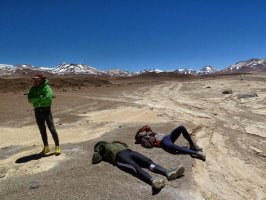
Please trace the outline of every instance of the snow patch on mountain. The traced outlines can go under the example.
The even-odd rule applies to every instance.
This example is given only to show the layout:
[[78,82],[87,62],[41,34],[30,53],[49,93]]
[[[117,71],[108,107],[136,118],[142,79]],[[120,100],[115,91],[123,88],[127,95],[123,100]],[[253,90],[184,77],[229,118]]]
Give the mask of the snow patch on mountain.
[[[255,69],[258,67],[266,67],[266,59],[261,59],[253,58],[255,59],[250,59],[246,61],[241,61],[229,66],[230,67],[225,68],[224,72],[225,71],[231,71],[240,70],[244,68],[246,68],[246,70],[250,70]],[[250,69],[247,69],[248,68]]]
[[211,74],[216,72],[219,71],[212,66],[204,66],[204,67],[196,73],[201,74]]
[[131,77],[134,73],[124,70],[116,69],[110,69],[112,70],[107,70],[106,72],[109,76],[116,77],[121,77],[119,76],[127,77]]
[[123,70],[118,69],[106,70],[108,71],[99,70],[95,68],[85,64],[79,64],[63,63],[54,68],[42,67],[38,67],[28,64],[11,65],[9,64],[0,64],[0,76],[10,75],[21,76],[25,75],[29,76],[38,73],[42,73],[47,75],[51,74],[58,75],[83,75],[106,76],[117,77],[121,76],[123,77],[136,75],[144,73],[148,73],[153,72],[151,73],[174,72],[180,74],[203,75],[207,74],[220,73],[238,73],[255,72],[266,71],[266,59],[260,59],[254,58],[246,61],[241,61],[229,66],[223,70],[218,71],[218,70],[211,66],[204,66],[201,70],[197,71],[190,68],[178,68],[173,71],[165,71],[158,69],[147,69],[135,73]]
[[146,73],[151,72],[158,73],[165,72],[163,70],[157,69],[145,69],[140,71],[136,74]]
[[93,67],[89,66],[85,64],[76,64],[66,63],[62,63],[52,70],[52,73],[59,75],[76,74],[85,74],[98,75],[102,75],[106,74],[106,72],[99,70]]
[[173,71],[174,72],[180,74],[192,74],[190,75],[194,74],[197,74],[197,71],[194,70],[189,68],[179,68]]

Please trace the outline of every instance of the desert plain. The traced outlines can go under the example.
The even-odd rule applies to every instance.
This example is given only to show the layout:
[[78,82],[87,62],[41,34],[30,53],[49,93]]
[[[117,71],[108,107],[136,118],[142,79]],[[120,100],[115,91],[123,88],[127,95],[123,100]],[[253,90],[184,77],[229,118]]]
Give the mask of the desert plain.
[[[62,151],[60,156],[51,155],[44,157],[37,156],[42,148],[41,138],[35,121],[33,108],[27,101],[27,92],[31,80],[2,79],[0,90],[0,199],[90,199],[94,200],[111,199],[170,199],[190,200],[194,199],[259,200],[266,200],[266,73],[259,74],[247,74],[191,77],[187,78],[151,76],[135,78],[118,78],[91,82],[89,81],[80,84],[85,78],[75,79],[75,84],[71,84],[72,78],[68,78],[62,83],[54,78],[50,80],[55,96],[53,100],[52,110],[56,128],[59,134]],[[166,168],[174,168],[182,164],[186,169],[184,176],[176,180],[166,182],[166,186],[158,194],[152,194],[151,187],[137,178],[108,163],[102,162],[97,165],[91,165],[94,144],[100,140],[112,141],[118,140],[126,142],[131,149],[141,152]],[[166,152],[159,148],[145,149],[139,145],[134,144],[134,136],[136,131],[145,124],[149,124],[155,132],[170,133],[177,125],[183,125],[188,129],[196,143],[203,148],[207,156],[205,162],[183,154],[173,155]],[[186,146],[187,142],[181,136],[176,143],[180,145]],[[54,146],[52,138],[48,131],[50,145],[53,151]],[[155,177],[166,178],[150,172]]]

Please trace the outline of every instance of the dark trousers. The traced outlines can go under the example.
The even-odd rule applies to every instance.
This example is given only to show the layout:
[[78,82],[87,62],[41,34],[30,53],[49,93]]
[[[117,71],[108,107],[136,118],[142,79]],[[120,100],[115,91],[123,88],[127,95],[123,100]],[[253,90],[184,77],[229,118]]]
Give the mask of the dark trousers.
[[176,145],[175,142],[181,134],[182,134],[185,139],[189,142],[190,146],[193,146],[194,144],[188,132],[184,126],[178,126],[177,128],[173,130],[170,134],[165,136],[162,140],[160,145],[162,146],[160,147],[167,151],[173,153],[177,153],[192,154],[196,154],[197,152],[188,148]]
[[150,175],[145,171],[141,168],[145,168],[149,169],[150,165],[152,164],[156,165],[151,159],[137,152],[130,150],[125,150],[117,154],[116,159],[116,164],[120,167],[133,171],[140,179],[149,184],[151,184],[152,180],[152,176]]
[[50,107],[44,107],[40,108],[35,108],[35,117],[42,139],[44,146],[48,146],[48,140],[47,136],[46,127],[45,123],[46,123],[51,133],[56,146],[59,146],[59,140],[57,132],[55,128]]

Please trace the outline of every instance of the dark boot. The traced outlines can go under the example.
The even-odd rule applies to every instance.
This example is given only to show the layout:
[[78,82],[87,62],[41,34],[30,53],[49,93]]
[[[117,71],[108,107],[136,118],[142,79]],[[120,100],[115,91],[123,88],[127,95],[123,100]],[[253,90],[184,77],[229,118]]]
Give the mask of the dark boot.
[[202,151],[198,151],[198,152],[195,153],[197,154],[191,154],[191,157],[200,159],[201,160],[205,162],[206,160],[206,156]]
[[168,181],[177,179],[179,177],[183,175],[185,171],[185,169],[183,165],[180,166],[176,169],[172,170],[168,170],[166,174],[166,176],[168,180]]
[[161,190],[165,185],[165,181],[162,179],[153,179],[152,182],[152,188],[156,189],[157,190]]
[[168,170],[159,165],[155,164],[153,164],[152,166],[151,164],[150,170],[156,173],[158,173],[167,177],[168,180],[173,180],[182,175],[183,175],[183,174],[185,170],[184,166],[180,166],[176,169],[172,170]]
[[194,143],[191,147],[190,145],[190,149],[196,151],[202,151],[204,149],[195,144]]

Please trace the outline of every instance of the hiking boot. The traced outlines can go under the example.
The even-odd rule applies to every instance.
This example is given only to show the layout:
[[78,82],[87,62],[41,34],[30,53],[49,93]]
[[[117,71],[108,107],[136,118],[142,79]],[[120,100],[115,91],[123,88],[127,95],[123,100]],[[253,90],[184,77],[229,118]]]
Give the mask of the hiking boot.
[[191,154],[191,157],[196,158],[198,158],[202,160],[202,161],[206,161],[206,156],[203,152],[199,151],[195,154]]
[[168,181],[173,180],[174,180],[179,177],[183,175],[185,171],[185,169],[183,165],[179,166],[177,169],[173,170],[169,170],[166,174]]
[[38,154],[40,154],[45,155],[50,152],[50,147],[48,146],[44,146],[43,150]]
[[57,156],[61,154],[61,150],[60,146],[56,146],[55,149],[55,155]]
[[195,146],[191,146],[190,149],[196,151],[202,151],[203,149],[204,148],[197,146],[199,145],[193,145]]
[[159,190],[163,188],[165,185],[165,181],[162,179],[156,179],[152,181],[152,187]]

